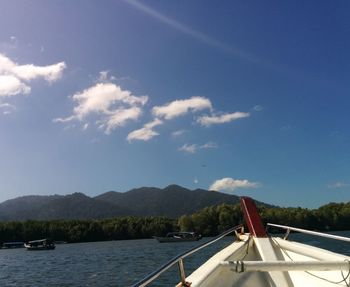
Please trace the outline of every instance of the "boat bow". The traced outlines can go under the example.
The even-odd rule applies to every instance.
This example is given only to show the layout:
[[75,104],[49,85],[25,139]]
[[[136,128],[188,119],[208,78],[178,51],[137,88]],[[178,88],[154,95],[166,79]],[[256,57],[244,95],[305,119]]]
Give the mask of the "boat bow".
[[[179,264],[180,282],[176,287],[229,287],[253,287],[257,286],[270,287],[311,287],[350,286],[350,257],[344,255],[331,252],[327,250],[296,242],[287,240],[289,230],[303,232],[312,235],[321,236],[350,242],[348,238],[311,231],[280,225],[270,224],[266,225],[286,229],[287,233],[283,238],[271,237],[264,227],[254,201],[247,197],[241,197],[241,204],[245,220],[250,233],[244,233],[243,228],[238,226],[203,244],[179,255],[145,278],[134,285],[134,287],[145,286],[176,263]],[[228,246],[214,255],[186,278],[183,262],[184,258],[205,247],[232,232],[236,232],[236,240]]]

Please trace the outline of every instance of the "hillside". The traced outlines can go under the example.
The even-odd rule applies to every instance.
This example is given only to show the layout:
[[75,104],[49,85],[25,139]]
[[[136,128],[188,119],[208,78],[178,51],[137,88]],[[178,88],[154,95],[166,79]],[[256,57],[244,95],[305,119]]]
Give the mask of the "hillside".
[[60,219],[94,219],[109,218],[119,216],[165,216],[173,218],[186,214],[190,214],[208,206],[218,205],[224,203],[231,204],[235,204],[239,202],[238,196],[200,189],[192,190],[176,185],[170,185],[163,189],[152,187],[145,187],[134,189],[124,193],[112,191],[104,193],[95,197],[89,197],[81,193],[76,193],[64,196],[60,195],[46,196],[25,196],[5,201],[0,204],[0,220],[4,221],[15,220],[22,220],[35,219],[39,220]]
[[177,185],[171,185],[163,189],[151,187],[145,187],[131,190],[125,193],[113,192],[109,192],[95,197],[96,200],[117,204],[124,208],[129,207],[133,209],[135,215],[142,216],[149,216],[162,215],[170,217],[177,217],[186,214],[190,214],[205,207],[224,203],[231,204],[235,204],[239,202],[239,197],[234,195],[230,195],[213,191],[209,191],[201,189],[191,190],[185,188]]

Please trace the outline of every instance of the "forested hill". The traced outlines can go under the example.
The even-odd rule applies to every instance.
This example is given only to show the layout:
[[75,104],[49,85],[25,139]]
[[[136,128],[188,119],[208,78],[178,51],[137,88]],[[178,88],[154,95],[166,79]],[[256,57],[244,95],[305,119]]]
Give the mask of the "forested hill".
[[[25,196],[6,201],[0,204],[0,220],[4,221],[35,219],[40,220],[63,219],[94,219],[109,218],[119,216],[166,216],[171,218],[175,218],[185,214],[191,214],[206,207],[218,205],[223,203],[230,204],[235,204],[239,202],[238,196],[200,189],[192,190],[176,185],[171,185],[163,189],[152,187],[146,187],[135,189],[123,193],[119,192],[111,191],[92,198],[80,193],[76,193],[64,196],[60,195],[46,196]],[[259,203],[267,206],[267,204]]]
[[113,203],[125,208],[132,208],[136,216],[150,216],[161,215],[174,218],[186,214],[190,214],[205,207],[217,205],[224,203],[231,204],[235,204],[239,202],[239,197],[234,195],[230,195],[213,191],[204,190],[202,189],[190,190],[177,185],[171,185],[163,189],[151,187],[149,188],[145,187],[131,190],[125,193],[109,192],[96,197],[95,199],[105,202]]

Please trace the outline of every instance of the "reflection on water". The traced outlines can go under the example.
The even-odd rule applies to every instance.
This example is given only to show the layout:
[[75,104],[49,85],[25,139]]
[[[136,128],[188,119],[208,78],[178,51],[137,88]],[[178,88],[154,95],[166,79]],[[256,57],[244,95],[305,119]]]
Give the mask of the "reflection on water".
[[[30,252],[23,249],[0,250],[0,286],[31,286],[35,287],[54,286],[60,287],[101,286],[128,286],[136,282],[179,253],[187,250],[207,239],[198,242],[166,243],[160,244],[154,239],[71,244],[57,245],[55,250]],[[350,255],[350,243],[342,242],[299,234],[291,234],[288,239],[299,241],[336,252]],[[233,237],[226,237],[217,243],[185,259],[185,267],[188,275],[213,254],[233,241]],[[174,286],[178,281],[178,270],[176,265],[157,279],[153,286]],[[350,232],[338,232],[337,235],[350,236]]]

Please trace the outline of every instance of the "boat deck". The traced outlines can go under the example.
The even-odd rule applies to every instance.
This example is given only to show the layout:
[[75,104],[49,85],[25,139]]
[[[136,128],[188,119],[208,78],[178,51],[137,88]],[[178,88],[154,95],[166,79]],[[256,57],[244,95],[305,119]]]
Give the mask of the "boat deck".
[[[348,276],[349,270],[339,271],[274,271],[266,272],[256,271],[236,272],[233,267],[223,265],[223,262],[232,261],[254,262],[259,261],[263,262],[258,249],[259,242],[254,238],[249,238],[247,235],[242,236],[243,241],[233,243],[215,255],[199,268],[186,278],[186,282],[192,282],[191,287],[234,286],[245,286],[249,287],[254,286],[274,286],[278,287],[283,286],[297,286],[314,287],[331,286],[347,286],[343,279]],[[284,240],[280,238],[263,238],[270,242],[277,260],[286,262],[337,261],[350,260],[350,258],[345,256],[330,252],[325,250],[295,242]],[[333,284],[329,282],[337,282],[337,284]]]

